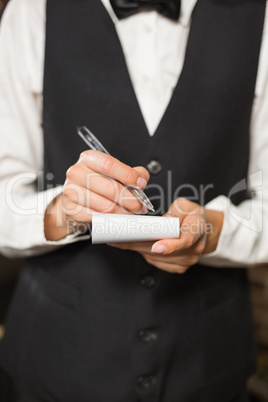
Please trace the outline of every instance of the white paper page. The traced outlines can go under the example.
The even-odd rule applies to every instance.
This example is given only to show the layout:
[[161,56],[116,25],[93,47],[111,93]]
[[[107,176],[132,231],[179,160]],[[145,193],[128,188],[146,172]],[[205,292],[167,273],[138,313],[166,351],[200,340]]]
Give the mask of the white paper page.
[[96,213],[92,215],[92,244],[125,242],[148,241],[153,241],[168,238],[178,238],[180,231],[180,223],[179,218],[171,217],[160,217],[139,215],[107,214]]

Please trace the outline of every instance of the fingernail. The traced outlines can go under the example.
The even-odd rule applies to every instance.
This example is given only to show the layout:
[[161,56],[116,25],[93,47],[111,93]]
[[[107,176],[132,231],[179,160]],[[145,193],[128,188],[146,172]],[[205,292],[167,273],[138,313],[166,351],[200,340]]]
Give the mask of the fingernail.
[[137,181],[137,186],[142,189],[145,189],[146,185],[147,187],[147,182],[143,177],[139,177]]
[[145,206],[141,207],[143,208],[137,213],[140,214],[147,214],[148,212],[148,208]]
[[162,245],[154,244],[152,247],[151,252],[159,254],[164,254],[167,250],[166,246]]

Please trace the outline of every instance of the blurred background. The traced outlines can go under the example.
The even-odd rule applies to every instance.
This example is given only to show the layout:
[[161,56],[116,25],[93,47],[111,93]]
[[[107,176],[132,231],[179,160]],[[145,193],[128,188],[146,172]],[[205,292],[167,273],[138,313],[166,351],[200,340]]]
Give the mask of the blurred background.
[[[253,377],[249,380],[248,386],[251,397],[251,402],[268,402],[268,266],[255,268],[248,271],[249,278],[251,285],[251,294],[257,344],[258,346],[257,370]],[[4,333],[4,323],[16,284],[24,262],[20,260],[8,260],[0,255],[0,343]],[[12,394],[12,385],[6,374],[0,371],[0,402],[9,402],[14,401]],[[0,0],[0,21],[3,12],[8,0]]]

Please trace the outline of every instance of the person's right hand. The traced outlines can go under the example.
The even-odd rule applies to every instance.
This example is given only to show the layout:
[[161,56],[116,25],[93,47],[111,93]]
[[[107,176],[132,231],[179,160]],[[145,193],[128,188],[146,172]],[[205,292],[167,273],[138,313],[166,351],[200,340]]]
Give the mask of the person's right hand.
[[58,240],[64,238],[67,234],[71,233],[76,225],[82,223],[87,224],[91,223],[93,212],[112,213],[147,213],[147,209],[120,183],[127,185],[144,189],[149,179],[149,173],[145,168],[141,167],[132,168],[109,155],[96,151],[89,150],[82,153],[77,163],[70,167],[66,173],[66,179],[62,194],[55,199],[47,208],[44,221],[45,225],[45,235],[48,240]]

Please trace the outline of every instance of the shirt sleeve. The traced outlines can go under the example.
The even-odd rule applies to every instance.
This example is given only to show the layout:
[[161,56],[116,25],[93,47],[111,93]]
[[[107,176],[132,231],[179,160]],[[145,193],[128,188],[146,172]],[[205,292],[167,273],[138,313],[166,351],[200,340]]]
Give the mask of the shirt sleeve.
[[80,240],[88,239],[89,236],[70,235],[58,242],[47,241],[44,234],[44,212],[49,204],[62,190],[62,185],[42,192],[37,191],[43,167],[43,148],[41,120],[42,89],[44,48],[45,0],[11,0],[2,18],[0,32],[0,131],[1,135],[0,162],[0,253],[10,257],[22,257],[45,253],[63,245]]
[[[218,267],[234,266],[241,267],[250,267],[260,264],[268,263],[268,11],[266,8],[266,16],[259,64],[259,68],[255,92],[251,124],[251,146],[250,161],[248,179],[248,187],[251,193],[251,199],[243,202],[237,206],[233,205],[228,197],[221,196],[216,198],[205,206],[209,209],[224,211],[224,222],[217,248],[213,253],[204,255],[200,260],[201,264],[212,265]],[[232,191],[237,191],[245,189],[246,182],[238,183]]]

